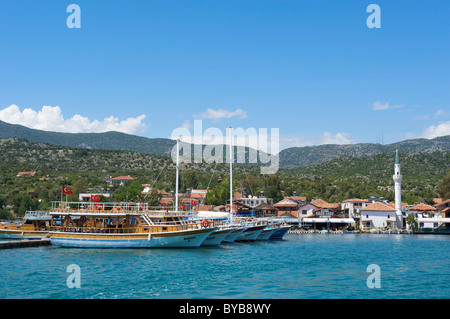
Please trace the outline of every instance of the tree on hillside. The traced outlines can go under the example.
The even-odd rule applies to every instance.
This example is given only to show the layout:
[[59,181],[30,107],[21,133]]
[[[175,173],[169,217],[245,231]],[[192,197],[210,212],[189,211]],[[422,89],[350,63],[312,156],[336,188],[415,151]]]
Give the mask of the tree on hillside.
[[225,205],[227,201],[230,197],[230,191],[229,193],[230,184],[229,179],[225,179],[216,187],[211,190],[213,191],[207,192],[206,197],[206,204],[213,205]]
[[450,197],[450,170],[445,177],[437,184],[438,188],[438,194],[444,199],[449,199]]

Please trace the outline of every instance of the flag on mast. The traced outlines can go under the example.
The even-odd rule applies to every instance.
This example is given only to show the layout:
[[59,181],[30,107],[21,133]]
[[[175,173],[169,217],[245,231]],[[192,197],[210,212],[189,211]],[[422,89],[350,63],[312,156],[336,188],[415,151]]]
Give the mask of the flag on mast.
[[62,193],[65,194],[70,194],[72,195],[73,193],[71,189],[63,185],[62,188]]

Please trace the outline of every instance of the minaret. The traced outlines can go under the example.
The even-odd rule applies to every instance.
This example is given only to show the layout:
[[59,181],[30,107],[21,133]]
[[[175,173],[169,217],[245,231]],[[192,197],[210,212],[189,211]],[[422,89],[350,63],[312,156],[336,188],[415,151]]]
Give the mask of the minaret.
[[402,176],[400,170],[400,165],[398,153],[398,150],[396,150],[396,155],[395,162],[393,179],[394,179],[395,186],[394,191],[395,189],[395,205],[396,213],[397,225],[398,229],[403,227],[402,212],[401,187]]

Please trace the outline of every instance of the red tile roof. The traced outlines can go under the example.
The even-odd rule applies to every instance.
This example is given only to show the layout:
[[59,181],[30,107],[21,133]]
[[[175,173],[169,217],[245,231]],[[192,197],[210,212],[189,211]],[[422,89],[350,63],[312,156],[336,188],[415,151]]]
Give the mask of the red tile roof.
[[114,178],[110,179],[113,181],[129,180],[133,180],[135,179],[129,176],[119,176]]
[[368,203],[370,201],[366,199],[358,199],[354,198],[356,199],[348,199],[341,202],[364,202]]
[[421,203],[419,204],[417,204],[410,208],[410,210],[415,211],[432,211],[430,210],[435,211],[436,209],[436,208],[430,205],[425,204]]
[[285,196],[284,199],[291,199],[297,201],[306,201],[306,197],[298,196]]
[[396,210],[396,209],[388,205],[384,204],[380,202],[376,202],[366,206],[366,207],[361,209],[361,211],[391,211],[395,212]]
[[21,175],[26,175],[35,176],[36,174],[36,172],[20,172],[16,175],[23,176]]
[[311,200],[311,204],[315,205],[316,207],[323,208],[336,208],[340,205],[337,203],[329,203],[321,199],[317,199],[312,201]]

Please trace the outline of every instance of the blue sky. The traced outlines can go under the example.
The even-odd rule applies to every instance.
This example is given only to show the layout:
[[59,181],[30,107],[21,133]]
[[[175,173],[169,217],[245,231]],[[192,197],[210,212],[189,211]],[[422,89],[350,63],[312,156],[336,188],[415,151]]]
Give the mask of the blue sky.
[[[382,133],[384,144],[409,138],[424,137],[429,138],[450,133],[450,1],[373,1],[351,0],[340,1],[296,0],[220,0],[44,1],[20,1],[4,0],[0,12],[0,119],[42,129],[64,131],[97,131],[103,128],[112,128],[147,137],[169,137],[176,127],[192,128],[195,119],[203,119],[203,127],[215,127],[225,130],[229,126],[245,128],[279,128],[281,147],[336,143],[378,142]],[[381,7],[381,29],[371,29],[366,26],[367,6],[373,2]],[[81,7],[81,29],[68,29],[66,7],[73,2]]]

